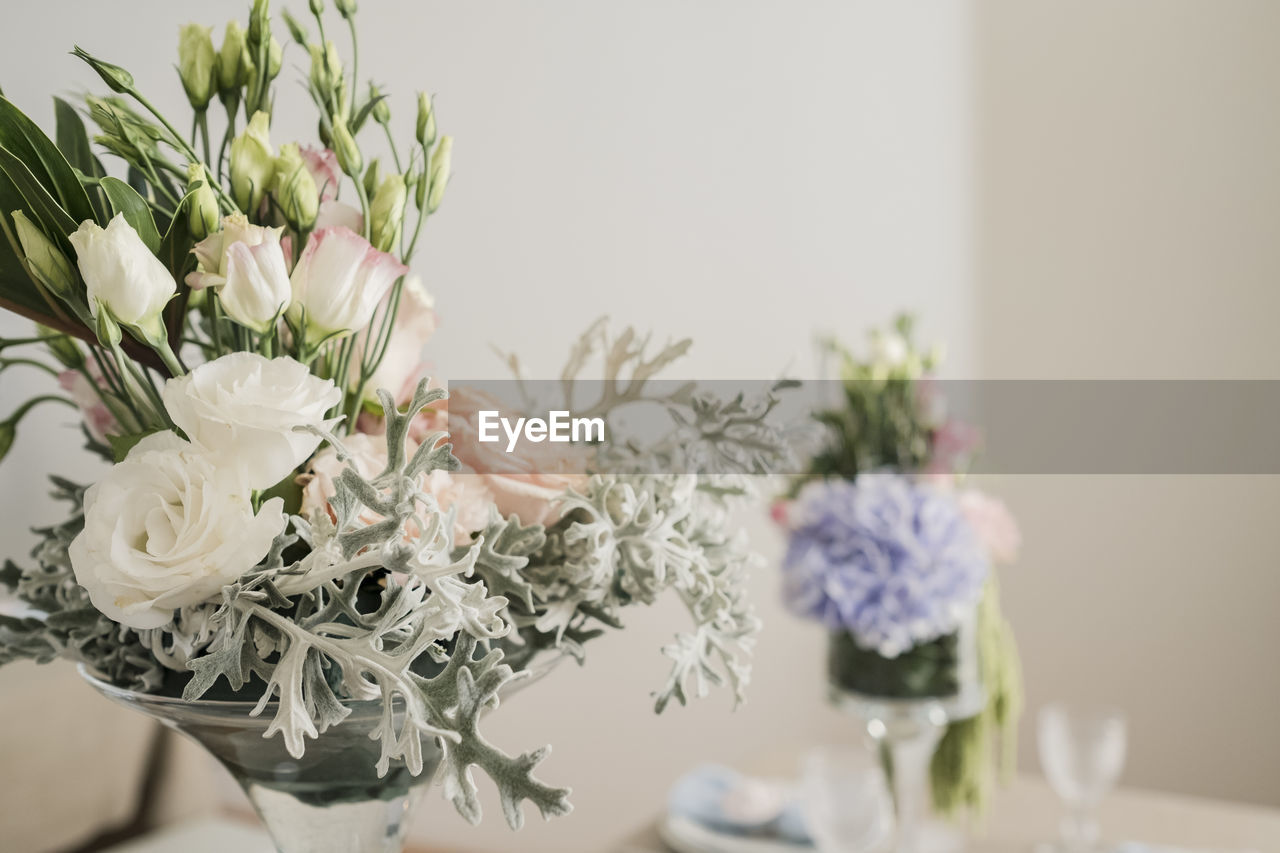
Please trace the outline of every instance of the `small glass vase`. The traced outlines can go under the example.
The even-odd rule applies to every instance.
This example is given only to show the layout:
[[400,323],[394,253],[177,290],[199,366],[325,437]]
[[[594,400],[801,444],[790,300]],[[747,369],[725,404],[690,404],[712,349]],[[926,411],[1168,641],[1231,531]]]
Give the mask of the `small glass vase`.
[[929,769],[933,754],[949,722],[975,716],[986,703],[979,673],[975,618],[964,619],[956,633],[913,649],[893,659],[861,647],[848,633],[836,632],[831,635],[828,656],[829,694],[834,706],[859,718],[881,757],[890,783],[896,819],[894,853],[940,853],[962,849],[964,843],[958,834],[924,821],[929,809]]
[[411,812],[438,767],[441,756],[435,740],[423,740],[423,771],[415,777],[402,762],[393,761],[385,777],[376,774],[381,744],[368,736],[381,719],[382,707],[380,702],[350,702],[351,715],[313,740],[308,739],[304,756],[298,760],[289,755],[280,735],[263,738],[274,714],[274,701],[258,716],[249,716],[255,702],[198,700],[189,701],[128,690],[102,681],[81,665],[80,673],[93,687],[113,701],[146,714],[197,742],[220,762],[244,790],[280,853],[398,853],[402,850]]

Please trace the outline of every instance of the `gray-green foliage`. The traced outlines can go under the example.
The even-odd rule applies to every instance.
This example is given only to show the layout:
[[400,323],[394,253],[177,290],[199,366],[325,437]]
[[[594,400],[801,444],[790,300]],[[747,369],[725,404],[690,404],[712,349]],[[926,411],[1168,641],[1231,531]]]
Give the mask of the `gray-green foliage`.
[[[754,559],[740,532],[733,536],[727,517],[734,503],[751,495],[752,477],[778,464],[787,442],[765,422],[774,399],[720,401],[690,393],[647,399],[645,380],[688,346],[682,341],[649,358],[631,330],[609,342],[598,323],[573,350],[568,380],[603,343],[607,391],[594,412],[645,399],[670,408],[672,432],[650,447],[616,449],[579,491],[563,495],[560,520],[547,529],[492,511],[487,527],[470,541],[454,542],[454,520],[421,485],[427,472],[458,467],[443,433],[427,436],[410,457],[405,440],[413,415],[445,396],[422,383],[405,412],[382,392],[389,460],[385,470],[367,479],[349,465],[336,481],[330,514],[294,519],[264,560],[223,589],[220,600],[182,609],[167,627],[140,632],[116,624],[95,610],[72,574],[67,549],[82,525],[79,488],[58,480],[60,493],[77,507],[69,521],[44,532],[34,571],[6,564],[0,578],[43,617],[0,619],[0,663],[17,657],[78,659],[116,684],[145,691],[180,689],[188,700],[208,696],[258,699],[254,713],[272,714],[267,736],[280,735],[292,755],[350,714],[349,701],[381,702],[379,774],[401,761],[415,774],[424,766],[424,739],[441,745],[443,790],[467,819],[478,822],[481,811],[471,768],[478,767],[496,782],[507,822],[519,827],[525,799],[547,816],[568,812],[568,789],[548,787],[533,775],[547,748],[512,757],[484,739],[478,722],[535,663],[553,655],[584,656],[583,644],[609,628],[620,628],[623,608],[673,595],[685,605],[693,625],[662,650],[672,661],[671,675],[655,695],[657,710],[726,682],[740,701],[749,678],[749,653],[759,623],[745,597],[744,576]],[[345,462],[348,457],[338,437],[324,435]],[[711,474],[673,473],[699,468]]]

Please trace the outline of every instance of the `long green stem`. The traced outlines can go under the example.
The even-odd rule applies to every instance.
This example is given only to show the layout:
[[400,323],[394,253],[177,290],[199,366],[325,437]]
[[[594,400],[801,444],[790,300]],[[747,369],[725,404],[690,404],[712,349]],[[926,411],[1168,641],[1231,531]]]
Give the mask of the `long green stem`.
[[41,395],[27,401],[23,404],[7,419],[6,423],[11,424],[16,424],[32,409],[37,405],[46,402],[58,402],[72,407],[73,408],[78,408],[75,402],[65,397],[54,395]]
[[25,366],[39,369],[55,377],[59,376],[60,372],[49,365],[33,359],[20,358],[6,359],[0,358],[0,370],[15,366]]

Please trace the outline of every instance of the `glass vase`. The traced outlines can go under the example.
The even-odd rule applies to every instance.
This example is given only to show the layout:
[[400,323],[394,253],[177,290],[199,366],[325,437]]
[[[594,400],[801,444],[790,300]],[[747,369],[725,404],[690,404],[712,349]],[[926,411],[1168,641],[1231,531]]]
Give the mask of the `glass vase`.
[[132,691],[103,682],[82,666],[81,674],[96,689],[115,702],[141,712],[186,735],[212,754],[242,787],[281,853],[397,853],[402,850],[411,812],[436,771],[442,757],[434,739],[423,739],[423,771],[415,777],[401,761],[393,761],[387,774],[379,778],[376,770],[381,744],[368,736],[381,719],[382,705],[378,702],[349,702],[350,715],[314,740],[308,739],[304,756],[297,760],[287,753],[282,736],[263,737],[275,713],[272,701],[259,716],[249,716],[256,702],[195,700],[190,701]]
[[925,821],[929,811],[930,762],[948,723],[977,715],[986,701],[979,674],[975,619],[969,618],[951,635],[918,646],[892,659],[858,645],[852,636],[841,632],[832,633],[828,655],[829,693],[834,706],[859,718],[883,761],[891,786],[895,815],[894,853],[940,853],[964,849],[961,835]]

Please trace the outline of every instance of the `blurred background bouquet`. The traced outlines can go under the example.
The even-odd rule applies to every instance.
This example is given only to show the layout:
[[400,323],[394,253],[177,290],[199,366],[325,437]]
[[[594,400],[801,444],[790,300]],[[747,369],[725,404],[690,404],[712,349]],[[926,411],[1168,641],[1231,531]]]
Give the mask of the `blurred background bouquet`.
[[947,417],[941,386],[932,376],[941,356],[919,351],[912,340],[912,319],[901,315],[890,330],[871,332],[869,356],[864,359],[832,342],[826,345],[839,361],[839,400],[818,418],[827,428],[827,442],[773,513],[788,535],[782,575],[784,599],[791,611],[828,629],[828,679],[834,700],[867,720],[869,733],[880,742],[897,793],[901,824],[909,772],[895,743],[923,739],[923,759],[931,755],[932,802],[940,812],[983,811],[998,763],[1012,770],[1015,731],[1022,701],[1017,654],[1010,627],[1001,613],[995,567],[1015,560],[1020,540],[1016,523],[1000,501],[964,486],[964,469],[978,446],[974,430]]

